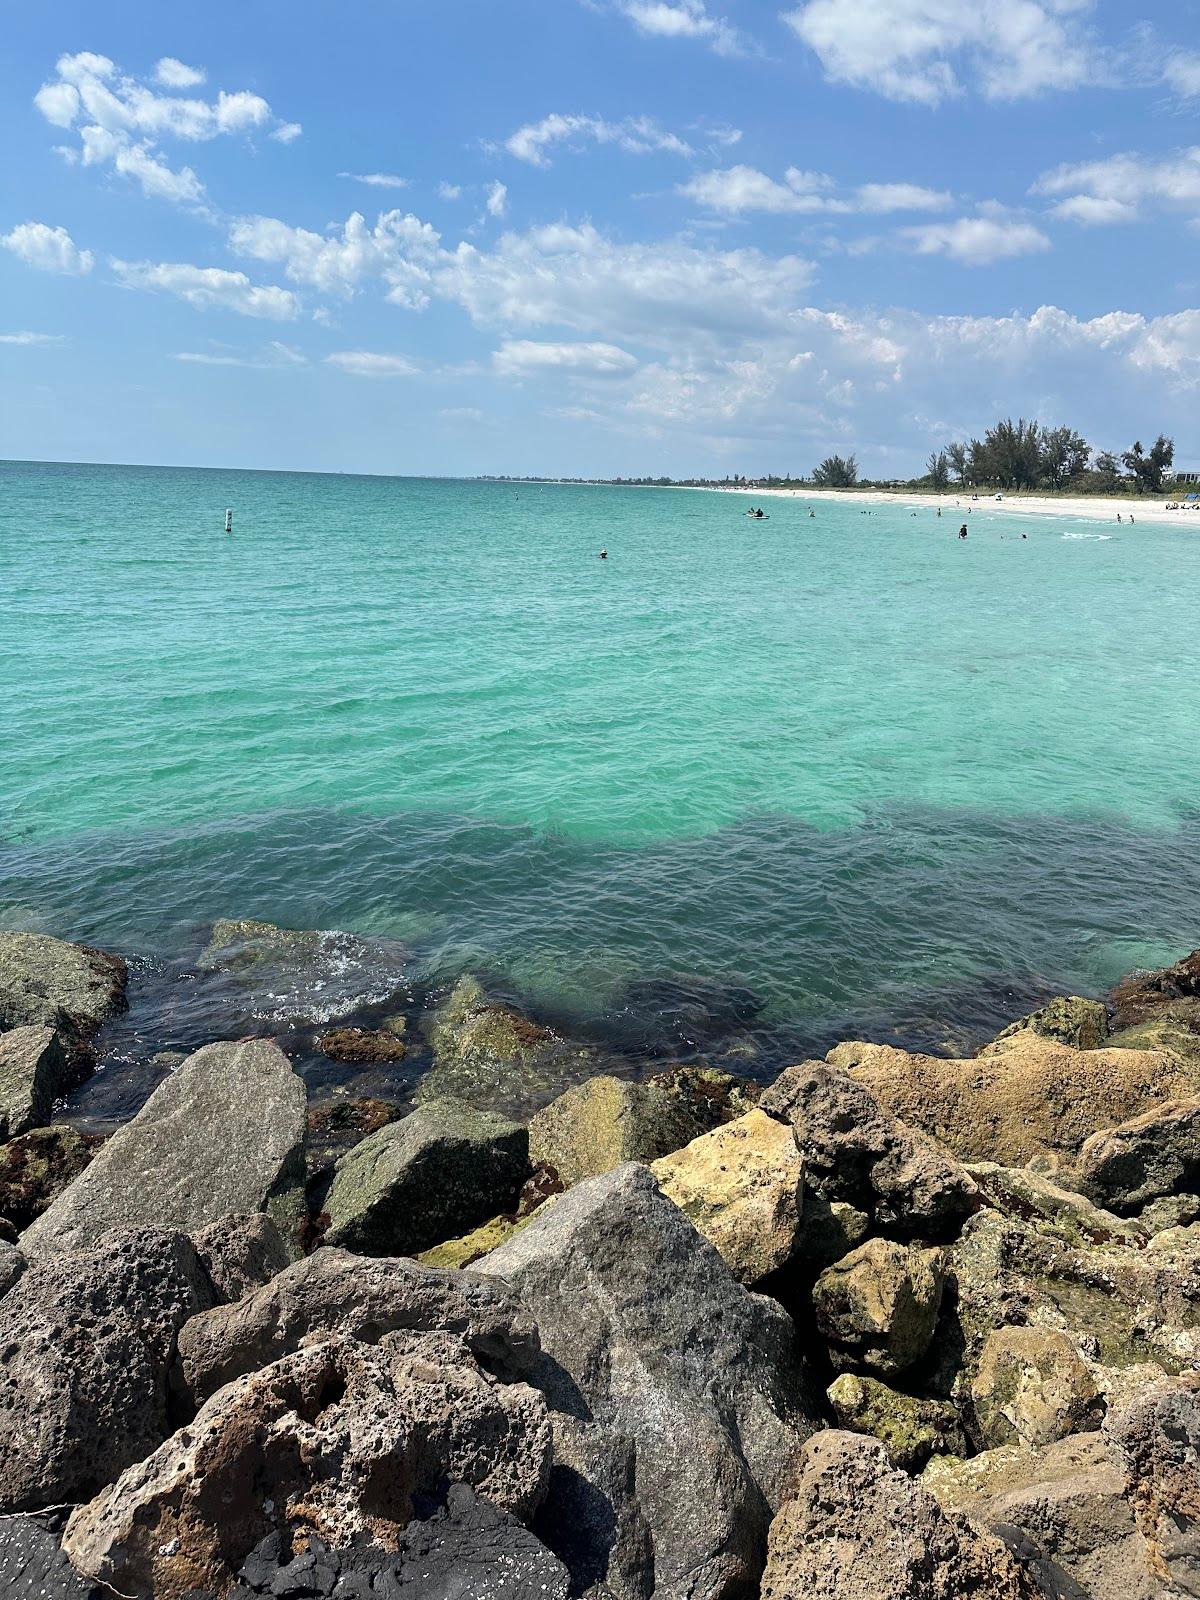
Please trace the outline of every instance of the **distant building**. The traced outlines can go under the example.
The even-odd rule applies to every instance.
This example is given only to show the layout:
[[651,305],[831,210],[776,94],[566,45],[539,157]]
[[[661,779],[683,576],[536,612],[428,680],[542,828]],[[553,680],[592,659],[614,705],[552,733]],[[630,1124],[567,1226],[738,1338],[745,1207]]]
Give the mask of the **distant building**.
[[1200,470],[1195,470],[1191,471],[1176,471],[1173,476],[1173,481],[1177,484],[1200,485]]

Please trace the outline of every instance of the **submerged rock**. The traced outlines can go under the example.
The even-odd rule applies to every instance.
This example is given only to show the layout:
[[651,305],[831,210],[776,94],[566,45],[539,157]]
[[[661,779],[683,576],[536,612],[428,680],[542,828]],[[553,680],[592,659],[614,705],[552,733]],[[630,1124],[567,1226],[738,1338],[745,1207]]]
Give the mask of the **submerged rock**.
[[1074,1340],[1063,1330],[1033,1327],[1009,1327],[993,1330],[985,1339],[969,1390],[982,1441],[990,1448],[1017,1441],[1040,1447],[1073,1433],[1098,1429],[1105,1412],[1104,1400]]
[[967,1455],[968,1444],[957,1408],[948,1402],[925,1399],[894,1391],[875,1378],[843,1372],[826,1391],[841,1429],[873,1436],[883,1444],[893,1465],[908,1472],[918,1471],[934,1454]]
[[355,1098],[338,1096],[309,1107],[306,1122],[306,1154],[310,1169],[318,1170],[330,1163],[336,1156],[362,1139],[406,1115],[408,1109],[398,1102],[371,1097]]
[[205,1403],[193,1421],[71,1516],[63,1546],[76,1568],[127,1595],[172,1597],[194,1588],[227,1590],[248,1554],[271,1532],[285,1530],[314,1535],[335,1548],[365,1534],[393,1546],[423,1497],[432,1497],[447,1483],[467,1483],[499,1508],[527,1518],[541,1502],[550,1463],[550,1431],[543,1397],[521,1384],[502,1385],[479,1369],[461,1342],[446,1334],[388,1333],[372,1345],[337,1336],[313,1343],[224,1387]]
[[758,1097],[758,1086],[714,1069],[684,1065],[639,1082],[601,1074],[575,1086],[532,1117],[529,1128],[531,1158],[554,1169],[567,1187],[631,1161],[650,1163],[684,1147],[702,1135],[751,1110]]
[[1139,1115],[1169,1098],[1200,1092],[1200,1067],[1190,1067],[1167,1052],[1104,1048],[1080,1051],[1027,1031],[1015,1036],[1000,1054],[955,1061],[907,1052],[882,1045],[847,1043],[830,1052],[829,1061],[849,1071],[895,1115],[939,1139],[962,1159],[996,1161],[1008,1166],[1049,1165],[1073,1156],[1091,1133]]
[[71,1126],[54,1125],[35,1129],[0,1146],[0,1218],[19,1233],[29,1226],[88,1165],[104,1142],[101,1136],[83,1134]]
[[813,1305],[820,1333],[835,1347],[830,1352],[835,1366],[860,1365],[885,1376],[899,1372],[917,1362],[928,1348],[935,1327],[943,1291],[944,1271],[942,1251],[907,1247],[874,1237],[822,1273],[813,1287]]
[[1170,1102],[1121,1125],[1092,1135],[1080,1149],[1077,1167],[1080,1186],[1094,1201],[1121,1213],[1137,1212],[1150,1202],[1183,1193],[1200,1194],[1200,1098]]
[[496,1212],[513,1207],[529,1171],[528,1134],[525,1127],[462,1102],[445,1101],[426,1105],[364,1139],[339,1160],[324,1206],[330,1220],[324,1241],[370,1255],[414,1254],[489,1218]]
[[960,1515],[946,1512],[906,1474],[893,1468],[880,1441],[839,1430],[826,1430],[811,1439],[805,1449],[794,1488],[771,1525],[768,1561],[761,1588],[762,1600],[813,1600],[827,1596],[845,1600],[962,1600],[1046,1600],[1046,1592],[1035,1575],[999,1538]]
[[1114,1011],[1114,1028],[1119,1031],[1166,1018],[1176,1021],[1196,1021],[1192,1032],[1200,1032],[1200,950],[1196,950],[1172,966],[1160,969],[1136,972],[1122,979],[1111,992],[1109,998]]
[[227,990],[232,1014],[258,1021],[328,1023],[347,1016],[365,1006],[385,1002],[398,995],[406,997],[411,951],[400,941],[333,930],[292,930],[252,919],[222,919],[213,925],[210,942],[196,961],[200,971],[220,980]]
[[43,1026],[21,1026],[0,1035],[0,1143],[14,1138],[48,1122],[57,1098],[77,1081],[61,1037],[54,1028]]
[[544,1354],[534,1377],[555,1409],[555,1470],[537,1532],[566,1562],[580,1587],[605,1586],[621,1597],[656,1595],[657,1600],[718,1600],[750,1589],[761,1569],[767,1524],[783,1492],[799,1445],[813,1428],[816,1410],[797,1352],[791,1320],[777,1303],[747,1292],[642,1166],[628,1165],[575,1187],[543,1209],[522,1233],[477,1264],[478,1270],[501,1277],[537,1322]]
[[317,1046],[328,1059],[343,1064],[356,1065],[404,1061],[407,1054],[407,1045],[402,1038],[387,1030],[370,1030],[358,1027],[342,1027],[326,1031],[317,1038]]
[[963,1168],[933,1139],[901,1122],[883,1108],[864,1084],[824,1063],[808,1062],[786,1069],[759,1101],[762,1110],[792,1126],[805,1168],[805,1185],[828,1201],[841,1201],[867,1212],[876,1226],[905,1237],[943,1237],[954,1232],[977,1202],[976,1188]]
[[105,1021],[124,1010],[128,970],[121,958],[87,946],[76,945],[43,935],[26,933],[0,933],[0,1032],[24,1026],[50,1027],[63,1030],[80,1049],[85,1048]]
[[156,1089],[139,1113],[108,1140],[87,1168],[22,1235],[22,1248],[35,1259],[91,1247],[109,1228],[147,1223],[193,1231],[232,1215],[265,1210],[275,1218],[293,1250],[303,1209],[305,1089],[281,1051],[269,1041],[211,1044],[196,1052]]
[[755,1109],[652,1164],[651,1168],[662,1190],[717,1249],[739,1282],[752,1285],[786,1264],[795,1252],[803,1205],[803,1167],[792,1129]]
[[1102,1002],[1077,996],[1057,996],[1045,1005],[1001,1030],[993,1042],[979,1051],[980,1057],[1003,1053],[1019,1035],[1031,1033],[1083,1050],[1098,1048],[1107,1039],[1109,1032],[1107,1009]]
[[168,1433],[168,1376],[178,1331],[190,1317],[214,1304],[214,1290],[193,1247],[183,1235],[156,1228],[114,1232],[98,1248],[45,1264],[31,1264],[0,1303],[0,1510],[22,1510],[84,1498],[114,1479],[121,1470],[150,1452]]
[[480,1365],[508,1380],[526,1375],[537,1357],[538,1343],[534,1326],[502,1283],[467,1272],[441,1272],[422,1267],[407,1259],[364,1258],[327,1246],[297,1262],[234,1304],[218,1306],[192,1318],[178,1336],[178,1378],[195,1405],[205,1401],[221,1386],[298,1350],[306,1339],[336,1335],[371,1341],[390,1331],[447,1332],[461,1338]]

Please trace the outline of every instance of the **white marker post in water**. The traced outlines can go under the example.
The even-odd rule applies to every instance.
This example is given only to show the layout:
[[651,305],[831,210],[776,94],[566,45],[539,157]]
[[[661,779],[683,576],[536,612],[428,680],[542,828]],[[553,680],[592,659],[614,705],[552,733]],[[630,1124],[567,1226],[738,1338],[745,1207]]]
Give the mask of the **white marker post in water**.
[[225,514],[225,526],[224,530],[226,534],[232,534],[232,522],[233,514],[231,509],[227,508]]

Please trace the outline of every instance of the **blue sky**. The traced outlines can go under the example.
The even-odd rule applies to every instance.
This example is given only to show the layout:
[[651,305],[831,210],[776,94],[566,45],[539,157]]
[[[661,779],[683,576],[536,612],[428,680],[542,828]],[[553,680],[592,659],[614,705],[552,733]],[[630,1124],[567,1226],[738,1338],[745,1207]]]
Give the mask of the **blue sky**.
[[917,471],[932,447],[1011,411],[1074,424],[1100,447],[1123,448],[1137,435],[1175,434],[1181,463],[1200,463],[1200,3],[1150,4],[1139,14],[1098,0],[437,0],[211,0],[205,7],[51,0],[9,12],[0,78],[0,456],[411,473],[802,473],[829,450],[854,450],[871,474]]

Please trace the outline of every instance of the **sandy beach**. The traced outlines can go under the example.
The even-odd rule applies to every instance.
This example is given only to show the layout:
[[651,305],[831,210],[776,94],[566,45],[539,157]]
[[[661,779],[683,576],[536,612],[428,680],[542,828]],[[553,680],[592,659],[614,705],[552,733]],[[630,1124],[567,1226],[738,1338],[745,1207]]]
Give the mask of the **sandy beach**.
[[1174,497],[1148,498],[1085,496],[1059,496],[983,493],[974,498],[971,492],[937,494],[867,489],[834,490],[809,488],[744,489],[710,488],[701,492],[746,494],[751,500],[773,498],[800,499],[806,503],[819,500],[852,501],[864,507],[875,505],[900,505],[933,512],[940,506],[944,515],[954,511],[973,511],[1080,518],[1098,521],[1128,521],[1165,524],[1192,524],[1200,531],[1200,500],[1186,503],[1196,509],[1167,510]]

